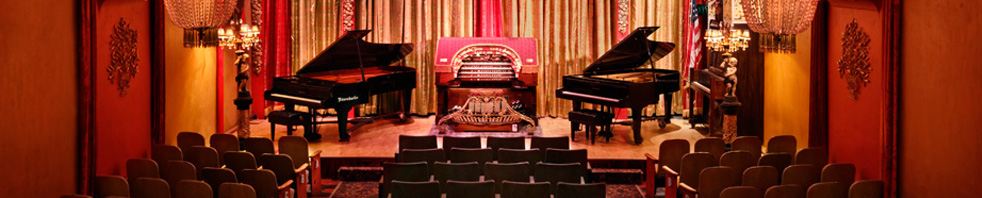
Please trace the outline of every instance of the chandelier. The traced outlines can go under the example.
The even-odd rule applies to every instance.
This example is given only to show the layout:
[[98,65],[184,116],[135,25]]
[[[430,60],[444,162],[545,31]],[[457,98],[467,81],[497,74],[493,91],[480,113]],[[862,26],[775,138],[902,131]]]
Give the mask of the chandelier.
[[216,28],[229,20],[237,4],[237,0],[163,0],[169,17],[174,24],[184,29],[184,47],[203,47],[216,46],[218,43],[218,36]]
[[725,27],[720,29],[708,29],[705,37],[706,43],[706,47],[710,49],[710,50],[727,53],[732,53],[738,51],[745,50],[749,47],[750,35],[749,31],[745,30],[738,30]]
[[796,39],[795,35],[802,32],[810,27],[814,16],[818,0],[740,0],[748,26],[755,32],[761,33],[761,37],[759,40],[762,50],[770,52],[791,53],[795,52]]
[[241,20],[229,22],[229,27],[225,28],[218,28],[217,33],[219,41],[219,46],[229,49],[244,50],[248,51],[249,49],[260,41],[258,36],[260,32],[258,26],[251,25],[243,23]]

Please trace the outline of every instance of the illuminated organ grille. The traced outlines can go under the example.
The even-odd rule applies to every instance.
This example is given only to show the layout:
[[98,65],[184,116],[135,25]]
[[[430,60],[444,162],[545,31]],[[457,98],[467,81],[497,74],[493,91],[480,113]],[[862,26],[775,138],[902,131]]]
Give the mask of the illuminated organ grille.
[[510,81],[518,77],[517,76],[511,59],[503,55],[495,54],[477,54],[463,59],[461,64],[457,70],[456,76],[459,80],[471,82],[478,81]]

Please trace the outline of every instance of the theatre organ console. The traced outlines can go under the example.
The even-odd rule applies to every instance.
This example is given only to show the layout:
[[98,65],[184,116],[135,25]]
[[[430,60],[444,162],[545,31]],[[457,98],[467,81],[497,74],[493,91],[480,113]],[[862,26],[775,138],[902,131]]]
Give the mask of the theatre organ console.
[[335,109],[337,116],[338,129],[340,141],[347,141],[350,137],[347,131],[347,112],[354,106],[367,103],[372,95],[399,91],[403,92],[402,105],[402,119],[409,119],[409,105],[411,92],[416,86],[416,69],[400,65],[402,59],[412,51],[412,44],[403,43],[397,44],[383,44],[367,42],[361,39],[372,30],[354,30],[346,33],[298,70],[295,76],[273,78],[272,88],[264,93],[267,100],[284,103],[287,111],[293,111],[296,105],[305,106],[312,110],[308,111],[309,126],[305,126],[305,137],[319,137],[315,129],[317,112],[312,109]]
[[536,41],[531,38],[512,38],[494,37],[460,38],[447,37],[439,39],[435,59],[435,73],[438,92],[438,125],[453,126],[453,131],[493,131],[500,132],[520,130],[536,124],[535,115],[536,96],[535,91],[538,67]]
[[[582,103],[590,103],[602,106],[605,111],[610,111],[611,107],[627,107],[631,109],[632,127],[635,144],[640,144],[643,140],[640,132],[642,119],[643,108],[651,104],[658,104],[660,94],[664,97],[664,116],[651,116],[659,119],[659,127],[664,127],[670,120],[671,112],[672,94],[680,89],[680,75],[678,71],[662,69],[646,68],[640,67],[651,64],[674,50],[674,43],[652,41],[647,39],[658,27],[642,27],[635,30],[588,66],[582,74],[564,76],[562,80],[562,87],[556,90],[557,97],[572,100],[574,112],[582,111]],[[579,123],[571,122],[572,131],[578,129]]]

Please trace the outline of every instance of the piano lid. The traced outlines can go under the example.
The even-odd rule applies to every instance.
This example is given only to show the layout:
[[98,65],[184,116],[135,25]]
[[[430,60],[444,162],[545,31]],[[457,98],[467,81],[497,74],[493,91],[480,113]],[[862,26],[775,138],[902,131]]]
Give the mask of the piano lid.
[[648,63],[649,58],[654,59],[651,61],[657,61],[675,49],[675,43],[651,41],[646,38],[660,27],[654,26],[651,27],[640,27],[636,29],[629,35],[619,42],[597,59],[583,71],[587,74],[591,74],[606,73],[636,68]]
[[361,39],[373,30],[353,30],[347,32],[340,38],[326,48],[302,67],[296,74],[304,74],[343,69],[366,67],[388,66],[403,59],[406,55],[412,51],[413,45],[408,43],[392,44],[387,44],[373,43],[365,41]]

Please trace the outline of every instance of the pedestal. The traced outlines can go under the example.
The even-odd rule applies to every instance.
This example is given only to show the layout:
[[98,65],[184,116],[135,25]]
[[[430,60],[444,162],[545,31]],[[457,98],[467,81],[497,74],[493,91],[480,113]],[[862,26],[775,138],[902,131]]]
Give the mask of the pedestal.
[[723,115],[722,134],[723,132],[722,138],[727,144],[731,143],[736,138],[737,134],[737,114],[739,111],[739,109],[742,104],[738,101],[736,97],[729,96],[724,98],[723,102],[720,105],[720,112],[721,110]]

